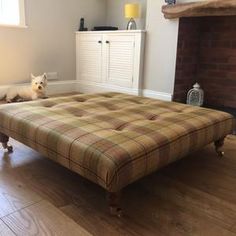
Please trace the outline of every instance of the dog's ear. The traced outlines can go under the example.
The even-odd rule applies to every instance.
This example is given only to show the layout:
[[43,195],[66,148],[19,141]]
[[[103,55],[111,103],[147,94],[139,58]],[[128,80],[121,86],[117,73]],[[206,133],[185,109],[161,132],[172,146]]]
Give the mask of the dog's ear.
[[44,82],[44,86],[47,86],[47,74],[45,72],[42,76]]
[[45,72],[42,77],[43,77],[44,80],[47,80],[47,74]]
[[31,72],[31,80],[34,80],[35,78],[35,77]]

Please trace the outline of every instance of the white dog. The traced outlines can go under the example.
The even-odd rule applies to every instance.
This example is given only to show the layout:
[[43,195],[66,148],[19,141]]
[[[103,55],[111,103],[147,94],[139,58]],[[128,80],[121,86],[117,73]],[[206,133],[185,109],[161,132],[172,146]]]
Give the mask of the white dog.
[[2,99],[5,97],[7,102],[9,103],[15,101],[24,101],[35,100],[39,98],[45,98],[46,92],[47,80],[47,76],[45,72],[44,74],[40,76],[36,76],[36,78],[32,73],[31,76],[31,86],[14,86],[9,88],[4,92],[0,95],[0,99]]

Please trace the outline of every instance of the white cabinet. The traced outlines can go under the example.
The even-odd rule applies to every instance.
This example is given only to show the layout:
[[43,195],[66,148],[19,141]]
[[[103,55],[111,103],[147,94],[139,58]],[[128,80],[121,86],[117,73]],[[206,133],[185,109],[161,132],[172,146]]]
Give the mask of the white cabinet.
[[76,64],[77,73],[78,91],[83,92],[95,92],[112,91],[125,92],[135,94],[139,94],[140,86],[142,83],[143,55],[144,47],[144,40],[145,32],[140,30],[135,31],[130,31],[88,32],[76,32],[76,56],[77,60]]
[[80,80],[85,81],[102,82],[102,36],[100,35],[81,35],[78,40],[77,49],[77,68],[78,74],[77,74]]
[[106,40],[105,40],[107,45],[106,48],[106,64],[105,62],[106,70],[106,80],[108,84],[113,84],[119,86],[125,87],[132,88],[133,84],[135,53],[135,38],[132,36],[128,36],[120,35],[122,36],[110,35],[106,35]]

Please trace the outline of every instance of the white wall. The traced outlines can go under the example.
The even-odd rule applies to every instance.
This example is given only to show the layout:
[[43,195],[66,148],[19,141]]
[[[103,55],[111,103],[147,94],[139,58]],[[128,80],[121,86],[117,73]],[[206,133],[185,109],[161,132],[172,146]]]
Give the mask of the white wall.
[[141,17],[140,19],[136,19],[136,21],[138,29],[143,29],[145,28],[146,14],[146,4],[147,0],[107,0],[107,25],[116,26],[121,30],[126,29],[127,23],[128,21],[129,20],[124,17],[124,7],[126,3],[132,3],[132,2],[136,3],[140,3],[141,7]]
[[147,32],[146,39],[145,60],[144,77],[144,85],[145,89],[172,94],[173,92],[173,88],[175,75],[176,53],[177,47],[178,25],[178,20],[166,20],[161,12],[161,8],[164,1],[148,0],[147,7],[147,11],[146,28]]
[[[165,19],[161,11],[162,5],[164,5],[164,0],[147,0],[147,11],[146,28],[147,32],[146,45],[145,61],[144,76],[144,85],[145,89],[156,91],[163,93],[167,93],[173,95],[174,87],[177,46],[178,35],[179,21],[178,19],[170,20]],[[177,3],[191,2],[193,0],[177,0]],[[199,1],[201,0],[194,0]]]
[[60,80],[68,80],[75,79],[75,32],[78,28],[80,18],[85,16],[86,25],[90,28],[95,25],[105,24],[106,18],[106,0],[25,0],[26,10],[26,23],[30,26],[26,29],[8,28],[0,27],[0,84],[7,84],[23,82],[27,81],[31,72],[37,74],[45,72],[58,72]]

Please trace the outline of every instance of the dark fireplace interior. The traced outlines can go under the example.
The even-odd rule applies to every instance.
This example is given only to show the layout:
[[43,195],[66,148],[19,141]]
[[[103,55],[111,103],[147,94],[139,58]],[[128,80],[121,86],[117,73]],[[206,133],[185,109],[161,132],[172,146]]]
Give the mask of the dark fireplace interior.
[[186,102],[187,94],[188,90],[192,88],[193,84],[198,81],[205,93],[204,106],[218,109],[226,111],[236,115],[236,16],[220,16],[214,17],[210,17],[186,18],[180,18],[177,58],[174,96],[174,100],[180,102]]

